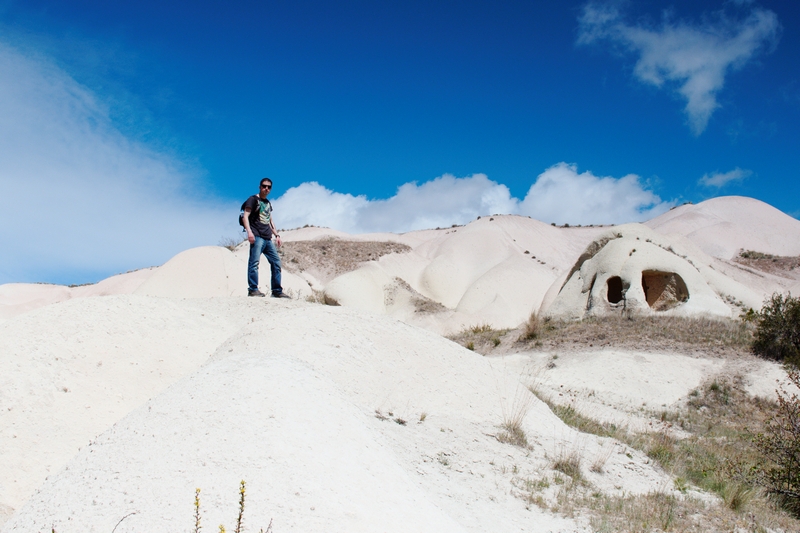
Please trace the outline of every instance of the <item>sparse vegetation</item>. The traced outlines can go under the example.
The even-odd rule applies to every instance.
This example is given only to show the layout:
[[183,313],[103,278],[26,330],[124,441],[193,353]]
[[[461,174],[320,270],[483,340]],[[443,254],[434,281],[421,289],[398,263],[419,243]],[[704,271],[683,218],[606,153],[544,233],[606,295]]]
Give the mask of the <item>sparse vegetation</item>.
[[544,326],[549,323],[549,319],[546,318],[542,320],[535,311],[533,312],[524,326],[523,332],[518,339],[518,342],[525,342],[537,339],[541,333]]
[[226,248],[233,252],[239,244],[245,241],[239,237],[239,239],[230,237],[222,237],[219,242],[218,245],[222,247]]
[[613,450],[613,446],[605,446],[602,450],[595,458],[592,463],[590,467],[590,471],[599,474],[605,473],[605,466],[610,457]]
[[581,456],[578,450],[573,449],[568,451],[564,450],[554,459],[552,468],[570,477],[573,482],[583,482],[583,477],[581,471],[581,465],[582,461]]
[[797,278],[796,269],[800,268],[800,256],[776,256],[771,254],[748,250],[743,250],[734,261],[740,264],[755,269],[779,275],[784,277]]
[[[762,432],[758,433],[754,440],[756,447],[762,455],[763,461],[753,468],[753,478],[758,485],[764,488],[779,501],[782,506],[800,518],[800,399],[796,392],[789,394],[782,385],[778,392],[778,402],[777,409],[767,421]],[[789,383],[800,389],[800,370],[795,368],[788,371]]]
[[[239,510],[235,526],[234,533],[244,533],[244,515],[245,507],[246,483],[243,479],[240,483],[239,494]],[[193,533],[200,533],[201,529],[200,493],[201,489],[198,488],[195,492],[195,496],[194,505],[195,509],[194,516],[194,524]],[[273,522],[271,519],[266,529],[260,529],[258,533],[271,533]],[[221,524],[219,527],[219,533],[225,533],[226,528]]]
[[457,334],[447,337],[451,340],[460,344],[468,349],[485,355],[500,347],[510,330],[506,329],[493,329],[489,324],[481,324],[466,328]]
[[776,293],[763,304],[761,311],[757,312],[755,320],[756,326],[752,347],[754,353],[761,356],[778,361],[783,361],[800,367],[800,298],[789,295],[785,296]]
[[[594,515],[592,522],[597,531],[638,531],[663,530],[691,531],[732,530],[738,527],[747,527],[752,531],[776,530],[785,531],[800,531],[800,523],[777,507],[776,502],[795,514],[797,499],[784,497],[780,491],[788,487],[797,495],[800,479],[800,398],[784,393],[778,405],[747,395],[742,380],[717,378],[693,392],[685,408],[675,413],[662,412],[660,419],[667,427],[661,431],[639,434],[585,417],[570,406],[561,406],[533,390],[565,423],[583,432],[613,438],[646,454],[674,477],[676,489],[686,494],[692,486],[718,495],[724,504],[721,508],[711,507],[690,498],[675,501],[669,530],[658,524],[665,508],[647,513],[647,505],[664,505],[670,502],[668,494],[652,494],[644,496],[615,497],[603,495],[594,498],[587,496],[587,490],[562,491],[553,510],[573,512],[577,508],[590,509]],[[688,437],[678,439],[669,427],[679,428],[688,433]],[[560,460],[558,470],[567,474],[568,462]],[[693,522],[684,521],[691,514],[704,519]],[[792,379],[800,380],[797,372],[793,370]]]
[[322,304],[325,305],[326,303],[324,291],[311,288],[311,295],[306,296],[305,300],[310,303]]
[[767,254],[750,250],[744,250],[740,253],[740,257],[746,259],[772,259],[775,257],[771,254]]
[[498,441],[527,449],[531,447],[522,426],[530,408],[534,397],[527,389],[519,388],[516,392],[511,407],[503,406],[503,418],[501,426],[502,430],[496,437]]
[[502,426],[503,431],[497,435],[497,440],[501,442],[528,449],[530,446],[525,433],[520,424],[510,423],[503,423]]
[[514,330],[496,330],[485,324],[468,328],[447,338],[484,355],[499,354],[528,349],[547,351],[558,349],[617,348],[621,349],[681,351],[685,353],[700,353],[718,355],[741,355],[750,353],[755,321],[675,317],[670,316],[630,317],[613,316],[588,318],[580,321],[558,320],[533,314],[525,324]]
[[301,272],[306,270],[312,272],[318,280],[326,282],[335,277],[354,270],[365,262],[379,260],[382,256],[393,253],[404,253],[410,251],[410,247],[404,244],[395,242],[351,241],[333,238],[316,240],[285,242],[279,250],[283,260],[284,268],[290,271]]
[[681,351],[690,353],[698,352],[722,354],[735,353],[743,354],[749,351],[754,326],[742,321],[707,318],[661,317],[631,317],[610,316],[589,318],[579,321],[536,318],[537,325],[532,326],[530,321],[526,324],[524,332],[534,327],[535,338],[523,333],[519,340],[524,347],[545,350],[560,348],[601,348],[605,347]]

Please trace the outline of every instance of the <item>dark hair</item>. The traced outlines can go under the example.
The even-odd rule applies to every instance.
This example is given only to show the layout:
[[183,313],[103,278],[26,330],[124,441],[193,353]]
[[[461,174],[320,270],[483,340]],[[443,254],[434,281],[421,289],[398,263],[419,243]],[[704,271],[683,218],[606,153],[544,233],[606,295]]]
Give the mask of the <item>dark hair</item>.
[[260,186],[263,186],[264,182],[269,182],[270,186],[274,185],[273,184],[272,180],[270,178],[264,177],[260,182]]

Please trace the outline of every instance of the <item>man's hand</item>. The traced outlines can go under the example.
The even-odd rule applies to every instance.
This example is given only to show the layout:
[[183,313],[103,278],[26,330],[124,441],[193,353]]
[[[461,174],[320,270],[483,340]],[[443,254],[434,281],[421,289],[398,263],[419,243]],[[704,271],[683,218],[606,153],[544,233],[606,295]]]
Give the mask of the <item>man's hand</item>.
[[255,237],[251,229],[250,225],[249,218],[251,211],[248,207],[243,210],[244,214],[243,223],[247,234],[248,241],[252,246],[255,242]]
[[282,240],[280,236],[276,234],[276,243],[277,247],[281,247],[282,243]]

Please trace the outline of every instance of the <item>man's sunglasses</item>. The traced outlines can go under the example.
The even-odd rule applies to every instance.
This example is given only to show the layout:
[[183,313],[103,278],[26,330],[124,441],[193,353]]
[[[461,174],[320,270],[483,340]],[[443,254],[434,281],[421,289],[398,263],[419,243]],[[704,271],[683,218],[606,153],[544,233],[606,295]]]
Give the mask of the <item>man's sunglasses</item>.
[[270,189],[271,189],[272,186],[270,185],[261,185],[261,188]]

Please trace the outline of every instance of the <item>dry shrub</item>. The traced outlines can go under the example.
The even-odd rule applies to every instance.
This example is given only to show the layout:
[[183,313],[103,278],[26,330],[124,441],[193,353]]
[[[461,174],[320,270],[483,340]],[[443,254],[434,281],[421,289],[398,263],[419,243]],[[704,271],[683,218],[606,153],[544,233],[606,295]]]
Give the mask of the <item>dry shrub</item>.
[[233,252],[237,247],[240,244],[245,240],[241,238],[222,237],[219,242],[218,245],[222,247],[226,248]]
[[519,342],[523,342],[533,340],[539,336],[542,326],[542,321],[536,312],[533,312],[526,323],[522,335],[518,338]]
[[752,346],[753,352],[760,356],[779,361],[785,361],[796,366],[800,365],[800,299],[790,295],[786,296],[776,293],[764,303],[760,312],[756,313],[756,328]]
[[491,333],[494,331],[491,325],[485,323],[477,325],[467,328],[470,333],[478,335],[486,333]]
[[[756,435],[754,441],[764,460],[753,468],[754,479],[779,501],[781,505],[800,518],[800,399],[796,393],[789,394],[782,385],[778,392],[778,409],[767,421],[763,432]],[[800,389],[800,370],[795,368],[788,371],[789,382]]]
[[582,457],[577,449],[573,449],[568,451],[564,450],[553,460],[552,468],[570,477],[575,482],[579,482],[583,481],[581,470]]
[[310,303],[322,304],[326,304],[325,296],[324,291],[315,289],[312,288],[310,295],[306,296],[305,300]]
[[494,329],[488,324],[485,323],[466,328],[458,333],[447,337],[449,339],[465,347],[470,350],[486,355],[492,352],[501,345],[503,339],[509,331],[508,329]]

